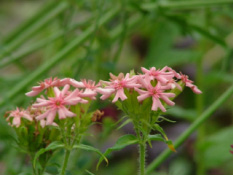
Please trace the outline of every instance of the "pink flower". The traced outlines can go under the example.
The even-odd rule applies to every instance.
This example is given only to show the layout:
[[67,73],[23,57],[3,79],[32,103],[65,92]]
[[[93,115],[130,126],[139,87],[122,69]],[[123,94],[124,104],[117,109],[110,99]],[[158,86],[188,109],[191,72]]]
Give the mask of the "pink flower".
[[30,121],[31,121],[33,120],[29,113],[25,110],[22,109],[21,111],[17,106],[16,110],[10,112],[9,117],[8,116],[7,121],[9,121],[11,117],[13,118],[12,125],[13,126],[19,127],[21,123],[21,118],[24,118]]
[[198,87],[194,85],[193,82],[194,81],[189,80],[187,75],[185,75],[181,73],[180,74],[179,80],[180,78],[186,86],[190,88],[191,88],[192,91],[197,94],[201,94],[203,92],[201,91],[197,88]]
[[80,93],[78,89],[75,89],[71,94],[70,92],[68,96],[67,94],[70,87],[69,85],[65,85],[62,91],[61,91],[56,87],[54,87],[55,97],[49,97],[48,100],[40,98],[37,98],[37,104],[33,104],[33,107],[37,108],[40,107],[47,107],[48,109],[46,112],[36,117],[37,120],[45,119],[46,117],[46,125],[52,125],[53,122],[58,111],[59,117],[59,119],[64,119],[67,117],[73,117],[77,115],[67,109],[66,105],[75,105],[78,103],[87,103],[88,101],[83,99],[77,95]]
[[84,88],[85,87],[83,83],[84,82],[80,82],[73,79],[69,79],[68,84],[72,85],[73,87],[80,88]]
[[36,86],[32,87],[32,91],[31,91],[25,94],[28,96],[35,96],[37,95],[44,90],[50,88],[48,87],[63,86],[70,80],[66,78],[61,80],[55,77],[54,80],[51,76],[51,78],[47,79],[44,80],[44,82],[40,82],[39,85],[40,86]]
[[[47,124],[46,125],[46,120],[42,119],[41,118],[40,123],[41,127],[44,128]],[[59,126],[54,122],[50,125],[53,126]]]
[[137,98],[139,102],[140,102],[147,98],[152,97],[152,101],[153,101],[151,110],[152,109],[153,111],[157,111],[159,107],[163,112],[166,112],[166,110],[164,106],[162,104],[160,100],[161,99],[167,104],[171,106],[173,106],[175,103],[168,98],[175,97],[175,94],[173,93],[167,93],[163,91],[166,90],[170,87],[165,86],[161,86],[161,83],[158,81],[155,87],[152,86],[150,82],[150,79],[148,75],[146,75],[144,79],[142,75],[139,79],[139,80],[142,84],[145,89],[146,87],[146,90],[144,90],[136,88],[134,89],[140,94]]
[[108,98],[113,94],[115,94],[115,96],[112,102],[114,103],[120,98],[123,102],[126,98],[127,100],[127,97],[124,92],[124,88],[128,88],[132,89],[135,87],[140,87],[140,84],[137,84],[137,80],[136,77],[130,77],[130,75],[128,72],[124,78],[124,73],[121,73],[117,76],[114,75],[110,73],[110,78],[111,76],[110,82],[103,81],[107,86],[103,88],[97,88],[96,91],[102,94],[101,99],[104,100]]
[[157,71],[155,67],[150,68],[150,70],[147,69],[143,67],[141,69],[143,73],[147,74],[149,75],[151,80],[154,80],[155,79],[159,81],[163,84],[165,84],[171,79],[174,77],[174,73],[172,72],[167,72],[168,68],[167,70],[168,67],[164,67],[162,70],[158,69],[157,68]]
[[84,88],[86,89],[84,91],[82,95],[84,98],[85,96],[90,98],[92,99],[96,99],[95,97],[97,94],[96,90],[100,85],[99,83],[95,85],[95,81],[89,80],[88,81],[84,79],[83,81],[82,79],[83,87]]

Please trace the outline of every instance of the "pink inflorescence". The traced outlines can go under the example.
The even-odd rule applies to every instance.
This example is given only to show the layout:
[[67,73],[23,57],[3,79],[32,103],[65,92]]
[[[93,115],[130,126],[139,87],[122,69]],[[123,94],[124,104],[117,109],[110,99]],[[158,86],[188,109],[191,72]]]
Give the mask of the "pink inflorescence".
[[[165,66],[164,68],[160,69],[153,67],[149,69],[142,67],[142,74],[129,73],[125,74],[121,73],[117,76],[110,73],[110,81],[105,81],[101,80],[97,85],[93,80],[83,80],[79,81],[69,78],[60,79],[54,78],[45,79],[44,81],[39,83],[39,86],[34,86],[30,92],[26,93],[27,96],[35,96],[44,91],[47,97],[42,96],[36,99],[36,103],[32,104],[26,111],[18,108],[14,111],[9,112],[7,120],[13,118],[11,125],[19,127],[21,123],[21,118],[24,118],[30,121],[35,120],[39,120],[42,127],[49,125],[58,126],[54,121],[57,115],[59,119],[64,119],[68,117],[73,117],[77,116],[73,110],[72,112],[71,107],[81,103],[82,104],[95,100],[98,93],[101,94],[100,99],[105,100],[108,98],[112,98],[112,102],[123,101],[129,98],[126,94],[131,94],[132,91],[136,92],[138,102],[141,103],[146,99],[151,98],[152,102],[151,110],[155,111],[160,110],[166,112],[165,104],[172,106],[175,104],[172,100],[176,95],[172,90],[176,88],[181,91],[183,86],[188,86],[195,94],[199,94],[202,92],[193,83],[193,81],[189,80],[187,75],[180,73],[178,73],[170,67]],[[130,93],[126,93],[127,90]]]
[[[95,85],[95,82],[91,80],[82,80],[82,82],[80,82],[70,78],[59,79],[55,78],[54,79],[50,78],[45,80],[45,81],[40,83],[40,86],[34,86],[30,92],[26,93],[27,96],[35,96],[37,95],[44,90],[50,88],[54,91],[54,96],[50,96],[46,99],[44,96],[40,96],[42,97],[36,99],[36,103],[33,104],[32,107],[39,110],[39,109],[43,109],[43,112],[34,117],[36,120],[40,120],[41,124],[41,126],[49,125],[53,125],[55,126],[54,120],[57,114],[58,114],[59,119],[64,119],[68,117],[74,117],[77,115],[76,114],[72,112],[69,108],[76,105],[80,103],[88,103],[88,99],[94,100],[95,99],[97,94],[96,89],[99,85],[100,84]],[[72,90],[70,90],[70,86],[72,86],[75,88]],[[60,91],[59,87],[63,87],[62,91],[61,89]]]
[[131,75],[128,72],[125,77],[121,72],[118,76],[110,75],[110,81],[102,81],[102,88],[97,88],[97,92],[102,93],[101,99],[104,100],[108,98],[113,95],[114,95],[112,102],[115,102],[120,99],[122,101],[126,100],[127,98],[124,91],[127,89],[132,91],[133,90],[137,91],[139,95],[137,98],[139,103],[148,98],[152,98],[152,105],[151,110],[156,111],[159,109],[164,112],[166,112],[163,102],[172,107],[175,103],[169,99],[177,96],[169,91],[176,88],[182,91],[182,87],[178,82],[180,79],[184,85],[191,88],[194,93],[199,94],[202,92],[196,87],[198,86],[193,85],[193,81],[189,80],[187,75],[180,74],[176,72],[176,71],[169,67],[166,66],[162,69],[157,69],[154,67],[147,69],[143,67],[141,69],[143,74],[129,76]]

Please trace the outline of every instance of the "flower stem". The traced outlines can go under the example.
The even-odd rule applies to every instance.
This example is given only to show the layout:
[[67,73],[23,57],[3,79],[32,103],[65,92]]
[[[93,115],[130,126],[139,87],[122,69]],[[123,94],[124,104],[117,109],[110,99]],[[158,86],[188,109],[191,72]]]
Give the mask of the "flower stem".
[[[212,113],[217,109],[228,99],[233,95],[233,85],[227,89],[214,103],[201,114],[189,127],[175,142],[174,144],[175,148],[179,147],[193,132],[209,118],[210,118]],[[171,150],[167,149],[161,153],[147,168],[146,170],[146,174],[148,174],[151,172],[161,164],[172,152]]]
[[139,154],[140,158],[139,156],[139,162],[140,170],[139,175],[145,175],[145,158],[146,150],[146,146],[145,142],[143,142],[139,144]]
[[67,149],[66,150],[65,156],[64,160],[61,173],[60,174],[60,175],[64,175],[65,173],[65,171],[67,167],[68,161],[70,154],[71,150]]

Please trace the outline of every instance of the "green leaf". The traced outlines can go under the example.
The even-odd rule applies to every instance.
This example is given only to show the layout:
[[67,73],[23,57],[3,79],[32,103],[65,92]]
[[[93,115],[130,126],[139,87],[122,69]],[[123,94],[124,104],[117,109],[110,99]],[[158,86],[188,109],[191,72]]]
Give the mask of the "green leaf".
[[229,151],[233,149],[229,146],[233,144],[233,126],[219,130],[206,138],[205,139],[205,140],[198,145],[199,149],[199,151],[202,151],[204,156],[205,165],[209,168],[215,168],[220,167],[224,164],[229,162],[229,160],[232,160],[232,155]]
[[226,46],[227,48],[227,46],[226,42],[219,37],[211,33],[207,30],[197,25],[193,24],[188,24],[189,27],[205,37],[211,40],[225,48]]
[[124,121],[117,129],[118,131],[120,129],[131,122],[133,120],[130,119],[128,119]]
[[174,121],[162,116],[159,116],[157,120],[157,122],[167,121],[168,122],[175,123],[177,121]]
[[173,116],[177,118],[184,119],[191,121],[193,121],[197,116],[196,111],[193,109],[184,109],[178,106],[174,106],[174,107],[167,110],[166,114],[172,115]]
[[154,134],[156,135],[150,135],[148,136],[148,140],[153,141],[161,141],[166,142],[164,138],[159,134]]
[[[128,134],[130,135],[125,135],[119,138],[114,146],[107,149],[104,154],[106,156],[110,154],[111,152],[120,150],[126,147],[127,146],[131,145],[136,144],[139,142],[135,135]],[[102,158],[101,158],[98,163],[97,166],[97,170],[99,166],[103,160]]]
[[95,152],[101,156],[101,158],[105,160],[108,165],[108,161],[104,154],[101,153],[98,149],[91,146],[90,145],[78,144],[79,145],[74,145],[73,148],[87,150],[85,151],[90,151]]
[[163,136],[165,139],[165,143],[168,145],[169,149],[173,151],[173,152],[177,152],[176,151],[172,142],[172,141],[167,138],[166,134],[162,128],[162,126],[161,128],[158,124],[154,124],[154,128],[160,132]]
[[64,148],[65,146],[62,142],[56,141],[54,142],[53,142],[50,144],[45,148],[40,149],[35,155],[34,157],[33,164],[34,168],[36,165],[37,158],[39,158],[39,156],[48,151],[53,150],[60,148]]
[[90,175],[96,175],[91,172],[87,170],[84,170]]
[[157,67],[170,66],[172,67],[185,63],[195,62],[200,55],[200,53],[196,51],[188,50],[180,50],[174,49],[174,43],[175,39],[179,34],[178,25],[169,21],[163,21],[160,23],[156,25],[158,26],[155,26],[155,30],[152,36],[148,52],[148,54],[146,58],[144,66],[147,67],[155,66]]

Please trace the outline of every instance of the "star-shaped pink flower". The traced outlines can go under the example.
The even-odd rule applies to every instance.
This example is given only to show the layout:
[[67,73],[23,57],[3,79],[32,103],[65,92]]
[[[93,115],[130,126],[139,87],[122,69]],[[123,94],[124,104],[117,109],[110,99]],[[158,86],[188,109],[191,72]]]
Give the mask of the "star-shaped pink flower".
[[164,92],[165,90],[169,88],[170,87],[164,86],[163,87],[159,81],[158,81],[155,87],[152,86],[150,81],[151,81],[148,74],[146,74],[146,75],[143,79],[143,76],[140,77],[139,80],[143,86],[146,90],[138,89],[140,88],[135,88],[135,89],[139,94],[139,96],[137,98],[139,102],[140,102],[146,99],[147,98],[152,97],[152,108],[150,108],[154,111],[157,111],[159,107],[163,112],[166,112],[166,110],[164,106],[162,104],[160,100],[161,99],[167,104],[171,106],[173,106],[175,103],[168,98],[176,97],[174,93],[168,93]]
[[185,75],[181,73],[180,74],[179,80],[180,79],[181,79],[185,85],[186,86],[190,88],[193,92],[197,94],[201,94],[202,92],[202,91],[198,89],[196,85],[193,84],[193,81],[189,80],[187,75]]
[[154,80],[155,79],[159,81],[163,84],[165,84],[174,77],[174,76],[173,72],[167,72],[167,67],[164,67],[164,68],[160,70],[161,69],[157,69],[154,67],[150,68],[149,70],[143,67],[141,69],[144,74],[148,74],[149,75],[151,80]]
[[103,88],[97,88],[96,91],[102,94],[101,99],[104,100],[108,98],[113,94],[115,94],[115,96],[113,100],[111,101],[114,103],[120,98],[123,102],[126,98],[127,100],[127,97],[124,92],[124,89],[127,88],[132,89],[135,87],[140,87],[141,85],[137,83],[137,81],[136,77],[130,77],[130,75],[128,72],[125,77],[123,73],[121,73],[117,76],[114,75],[110,73],[110,78],[111,76],[110,82],[104,81],[103,82],[106,86]]
[[48,109],[46,112],[36,117],[37,120],[45,119],[46,117],[46,125],[52,125],[53,122],[57,113],[58,113],[59,117],[59,119],[64,119],[68,117],[73,117],[77,115],[67,109],[67,106],[74,105],[75,105],[78,103],[88,103],[88,101],[83,99],[77,95],[80,93],[78,89],[76,89],[72,92],[67,95],[68,91],[70,87],[69,85],[65,85],[62,91],[61,91],[56,87],[54,87],[55,97],[49,97],[48,100],[41,98],[37,98],[37,101],[38,103],[31,105],[36,108],[41,107],[47,107]]
[[10,112],[8,117],[7,120],[8,121],[11,119],[9,118],[13,118],[12,124],[10,125],[14,126],[19,127],[21,123],[21,118],[24,118],[30,121],[32,121],[33,120],[29,113],[25,110],[21,109],[21,111],[17,106],[16,110]]
[[42,82],[39,83],[39,86],[34,86],[32,87],[32,91],[31,91],[25,94],[28,96],[35,96],[37,95],[44,90],[49,88],[50,87],[56,87],[63,86],[69,82],[69,79],[67,78],[65,78],[61,80],[55,77],[54,80],[51,76],[51,78],[46,79]]

